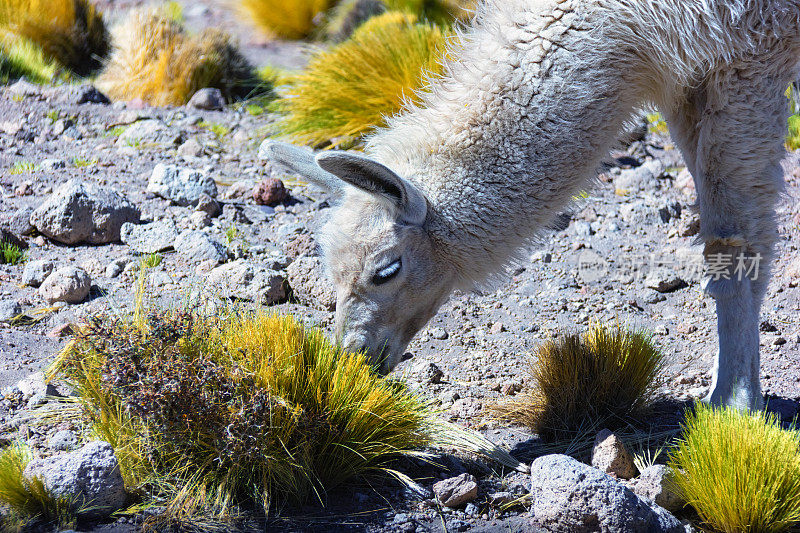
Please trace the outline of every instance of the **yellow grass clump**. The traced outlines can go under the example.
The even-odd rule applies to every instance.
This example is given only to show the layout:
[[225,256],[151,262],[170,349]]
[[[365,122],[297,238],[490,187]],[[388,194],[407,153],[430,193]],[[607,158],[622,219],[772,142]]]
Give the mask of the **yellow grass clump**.
[[683,423],[683,435],[670,454],[670,465],[675,473],[674,481],[680,493],[697,512],[705,524],[717,532],[780,532],[792,530],[800,525],[800,433],[795,429],[783,430],[776,414],[745,413],[729,408],[714,408],[698,403]]
[[8,44],[19,38],[35,43],[49,60],[56,61],[62,66],[81,76],[86,76],[99,68],[110,50],[109,35],[102,14],[87,0],[0,0],[0,34]]
[[241,0],[238,5],[241,16],[246,20],[251,22],[268,35],[288,39],[301,39],[309,36],[315,29],[323,13],[329,9],[335,4],[335,0]]
[[366,22],[346,41],[314,56],[304,72],[296,76],[279,105],[286,115],[281,124],[283,133],[299,141],[315,145],[330,141],[335,145],[352,143],[385,123],[386,118],[400,111],[405,100],[415,101],[429,74],[435,75],[441,72],[448,31],[434,25],[416,22],[415,16],[396,12],[388,12]]
[[247,60],[243,57],[227,34],[215,29],[207,29],[196,35],[190,35],[166,11],[150,9],[133,12],[114,32],[115,48],[108,64],[96,82],[98,87],[114,100],[128,100],[139,98],[152,106],[184,105],[198,89],[214,87],[221,89],[226,98],[244,97],[259,89],[260,84]]
[[594,434],[599,429],[605,427],[616,429],[633,421],[649,407],[656,396],[664,364],[664,356],[652,342],[649,336],[641,332],[628,331],[619,326],[610,327],[595,325],[583,334],[564,334],[539,346],[531,366],[531,373],[534,382],[533,389],[519,398],[495,407],[496,412],[503,420],[528,426],[545,439],[570,441]]
[[39,46],[23,38],[0,39],[0,83],[6,83],[10,80],[24,77],[29,81],[35,83],[45,83],[53,81],[57,76],[60,69],[58,65],[47,57]]

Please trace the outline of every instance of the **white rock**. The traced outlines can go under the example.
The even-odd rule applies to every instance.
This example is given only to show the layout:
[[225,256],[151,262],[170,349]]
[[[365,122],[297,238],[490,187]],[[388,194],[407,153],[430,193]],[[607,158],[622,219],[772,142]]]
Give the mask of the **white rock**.
[[147,254],[159,252],[173,248],[178,235],[177,229],[174,223],[171,219],[165,219],[146,224],[123,224],[121,231],[121,241],[129,246],[134,253],[143,254]]
[[218,267],[209,272],[204,292],[206,296],[215,296],[223,298],[234,298],[253,301],[266,305],[273,305],[286,299],[286,281],[283,275],[260,265],[256,265],[244,260],[236,260]]
[[137,148],[168,148],[177,145],[180,141],[181,136],[180,132],[169,126],[160,120],[152,119],[138,121],[127,127],[125,131],[120,135],[115,145],[120,149]]
[[39,289],[39,293],[48,303],[52,303],[60,301],[73,304],[82,302],[88,296],[91,286],[91,277],[82,269],[70,266],[66,266],[54,271],[42,284]]
[[[175,242],[175,248],[178,253],[192,262],[198,262],[208,260],[215,265],[223,263],[228,259],[227,253],[224,246],[204,232],[199,230],[188,230],[180,234]],[[202,214],[207,216],[205,213],[197,212]]]
[[203,172],[194,169],[172,165],[158,164],[154,169],[147,186],[147,191],[154,193],[179,205],[196,205],[203,194],[213,197],[217,196],[217,188],[214,180]]
[[22,313],[22,308],[20,304],[16,300],[10,299],[2,299],[0,302],[0,322],[2,322],[10,320]]
[[53,261],[45,260],[28,261],[25,265],[22,276],[22,284],[33,287],[39,287],[52,272],[55,268],[55,264]]

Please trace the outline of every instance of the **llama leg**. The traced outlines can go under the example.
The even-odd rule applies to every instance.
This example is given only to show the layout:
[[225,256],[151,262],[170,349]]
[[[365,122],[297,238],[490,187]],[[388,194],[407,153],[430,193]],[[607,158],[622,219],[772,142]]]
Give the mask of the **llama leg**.
[[683,133],[679,126],[676,132],[686,146],[684,153],[694,161],[687,161],[695,179],[701,218],[700,238],[704,241],[707,270],[704,290],[715,300],[718,320],[719,349],[715,359],[712,388],[706,400],[717,405],[730,405],[742,409],[760,409],[763,405],[759,375],[759,311],[768,280],[776,229],[774,206],[782,189],[782,172],[779,163],[785,153],[782,142],[785,128],[786,104],[782,94],[785,89],[783,81],[754,64],[753,69],[719,72],[710,77],[698,93],[703,96],[686,108],[692,112],[684,115]]

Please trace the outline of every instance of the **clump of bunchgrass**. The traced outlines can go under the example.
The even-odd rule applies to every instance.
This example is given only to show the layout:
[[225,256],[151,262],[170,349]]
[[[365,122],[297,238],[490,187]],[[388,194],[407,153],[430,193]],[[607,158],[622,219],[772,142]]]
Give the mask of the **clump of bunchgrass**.
[[379,376],[361,354],[343,353],[328,342],[320,332],[304,326],[291,317],[257,313],[203,318],[182,311],[152,312],[139,322],[123,319],[96,320],[85,326],[50,369],[50,375],[60,375],[75,388],[98,436],[114,446],[127,488],[164,502],[178,514],[185,512],[211,514],[216,518],[231,516],[240,506],[268,510],[272,501],[325,500],[325,493],[348,480],[387,471],[392,460],[404,455],[408,456],[440,439],[430,410],[402,385]]
[[780,532],[792,529],[800,524],[800,433],[794,428],[784,430],[777,415],[773,413],[749,413],[730,408],[715,408],[697,402],[693,413],[689,413],[683,425],[683,434],[671,452],[669,463],[675,473],[674,482],[679,492],[697,512],[704,523],[715,530],[727,532]]
[[528,426],[545,439],[556,441],[573,441],[582,437],[593,438],[596,431],[604,427],[615,429],[629,425],[646,412],[656,397],[664,364],[664,355],[653,343],[649,335],[642,332],[625,330],[620,326],[608,327],[596,325],[583,334],[563,334],[539,346],[531,365],[531,373],[534,383],[531,391],[512,401],[496,406],[495,411],[504,420]]
[[11,80],[25,78],[30,82],[42,84],[52,81],[57,75],[59,71],[58,65],[46,57],[41,48],[27,39],[8,37],[0,40],[0,83],[7,83]]
[[208,87],[219,88],[227,99],[243,98],[258,92],[267,92],[271,89],[258,79],[253,69],[226,33],[215,29],[206,29],[196,35],[191,35],[163,9],[137,10],[126,18],[122,25],[114,30],[115,46],[109,62],[97,81],[97,85],[115,100],[129,100],[138,98],[152,105],[184,105],[197,90]]
[[[36,525],[57,524],[60,529],[68,527],[74,522],[75,516],[74,510],[68,499],[56,497],[49,492],[38,477],[26,478],[24,474],[25,468],[33,458],[30,448],[23,443],[16,442],[0,451],[0,503],[8,507],[10,513],[6,518],[6,529],[26,531]],[[18,527],[12,528],[12,523]]]
[[270,36],[291,39],[301,39],[309,36],[315,30],[323,13],[334,5],[335,0],[241,0],[238,4],[241,17],[250,22]]
[[7,264],[16,265],[25,261],[27,257],[26,252],[17,245],[6,241],[0,241],[0,264]]
[[82,76],[86,76],[99,68],[110,49],[109,35],[102,15],[89,0],[0,0],[0,34],[6,42],[10,43],[17,37],[36,44],[43,52],[45,57]]
[[360,26],[366,21],[387,11],[394,11],[412,15],[421,21],[425,21],[443,26],[451,26],[454,21],[466,19],[471,10],[470,2],[451,0],[342,0],[331,11],[325,26],[325,33],[336,41],[341,41],[350,36]]
[[386,118],[399,112],[406,101],[417,101],[417,93],[425,85],[427,76],[440,73],[448,32],[437,26],[417,22],[414,16],[396,12],[388,12],[371,19],[356,30],[350,39],[314,56],[304,72],[296,76],[288,87],[280,106],[286,117],[281,122],[283,133],[305,143],[320,144],[330,141],[335,145],[352,143],[376,128],[385,125]]

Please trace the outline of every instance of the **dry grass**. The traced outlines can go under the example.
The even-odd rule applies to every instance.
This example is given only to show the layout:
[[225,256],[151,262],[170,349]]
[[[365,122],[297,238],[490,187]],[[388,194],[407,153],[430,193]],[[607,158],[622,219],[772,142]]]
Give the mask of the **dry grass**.
[[429,73],[439,74],[448,32],[436,26],[416,22],[413,16],[396,12],[388,12],[371,19],[357,30],[350,39],[313,57],[305,72],[296,76],[280,104],[286,116],[281,123],[283,134],[294,137],[298,141],[316,145],[330,141],[335,145],[352,143],[385,123],[385,118],[401,110],[405,100],[415,100],[417,91],[422,88]]
[[0,39],[0,83],[6,83],[10,80],[24,77],[29,81],[35,83],[45,83],[53,81],[56,77],[59,71],[58,65],[46,57],[40,47],[26,39],[6,36],[4,39]]
[[335,0],[241,0],[237,5],[243,19],[254,24],[268,35],[288,39],[301,39],[311,35],[321,18],[322,14],[334,5]]
[[87,0],[0,0],[0,34],[4,34],[4,40],[21,38],[36,44],[48,59],[55,61],[81,76],[86,76],[99,68],[110,50],[109,35],[101,13]]
[[151,9],[135,11],[114,31],[115,49],[107,66],[97,81],[97,85],[110,97],[117,100],[128,100],[139,98],[149,104],[157,106],[185,104],[197,90],[208,87],[215,87],[221,89],[226,98],[245,97],[259,90],[268,90],[257,78],[250,65],[237,49],[228,35],[216,29],[208,29],[195,36],[189,34],[164,11]]
[[585,436],[593,437],[595,432],[604,427],[614,429],[631,424],[646,411],[656,396],[664,363],[664,357],[645,333],[625,331],[621,326],[607,327],[596,325],[583,335],[566,334],[540,345],[530,366],[535,388],[517,399],[495,407],[495,411],[503,420],[528,426],[547,440],[573,442]]
[[800,525],[800,431],[782,429],[777,414],[744,413],[728,408],[717,409],[696,403],[695,412],[688,415],[683,427],[683,436],[670,454],[670,465],[676,473],[675,483],[686,500],[697,512],[705,524],[717,531],[730,532],[777,532],[788,531]]

